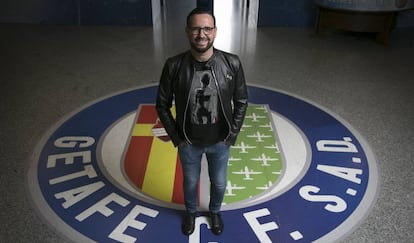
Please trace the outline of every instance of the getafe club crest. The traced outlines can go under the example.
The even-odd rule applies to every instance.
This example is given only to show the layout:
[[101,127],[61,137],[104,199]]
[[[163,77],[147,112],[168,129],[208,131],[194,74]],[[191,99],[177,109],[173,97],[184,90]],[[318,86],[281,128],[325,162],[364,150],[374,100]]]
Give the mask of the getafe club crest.
[[[169,203],[184,204],[182,184],[183,180],[181,167],[177,149],[173,148],[169,138],[158,117],[155,109],[155,105],[141,104],[137,111],[135,124],[131,130],[128,145],[125,152],[124,165],[125,173],[138,190],[162,201]],[[275,183],[281,174],[283,162],[276,138],[277,134],[267,105],[259,105],[251,104],[248,108],[246,118],[238,139],[239,143],[231,148],[228,173],[228,179],[224,201],[226,205],[251,199],[265,192]],[[205,195],[209,195],[209,184],[207,171],[203,170],[199,195],[203,200],[200,202],[209,202],[208,198],[204,201]]]
[[[177,151],[172,144],[157,116],[154,104],[157,86],[148,86],[116,94],[89,105],[66,117],[47,133],[35,151],[28,174],[28,186],[34,204],[46,221],[63,236],[75,242],[288,242],[331,242],[341,239],[354,229],[370,211],[377,193],[378,177],[374,156],[365,141],[351,126],[334,114],[312,103],[285,93],[257,86],[249,86],[249,105],[244,124],[235,145],[231,147],[225,196],[222,208],[225,230],[219,237],[211,233],[208,217],[197,217],[196,230],[189,238],[180,232],[181,217],[184,211],[181,166]],[[207,210],[209,184],[206,161],[202,161],[202,172],[199,185],[199,211]]]

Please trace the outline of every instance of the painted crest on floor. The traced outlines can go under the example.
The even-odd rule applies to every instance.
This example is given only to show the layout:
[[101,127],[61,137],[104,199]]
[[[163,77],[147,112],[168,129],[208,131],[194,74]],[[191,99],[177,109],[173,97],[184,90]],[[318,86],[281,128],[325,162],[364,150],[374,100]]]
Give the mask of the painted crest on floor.
[[225,225],[223,235],[217,236],[210,231],[209,218],[202,213],[207,209],[209,189],[207,171],[203,166],[199,187],[200,215],[196,220],[197,230],[189,237],[182,234],[180,228],[183,211],[183,202],[181,166],[177,153],[157,116],[154,104],[157,86],[141,87],[109,96],[86,106],[64,118],[46,134],[35,150],[28,173],[28,187],[34,205],[52,228],[74,242],[298,242],[332,242],[343,238],[360,224],[367,215],[375,202],[378,186],[378,176],[375,158],[366,142],[355,129],[340,117],[318,105],[290,94],[264,87],[249,85],[249,106],[244,124],[235,146],[231,148],[226,191],[222,212]]

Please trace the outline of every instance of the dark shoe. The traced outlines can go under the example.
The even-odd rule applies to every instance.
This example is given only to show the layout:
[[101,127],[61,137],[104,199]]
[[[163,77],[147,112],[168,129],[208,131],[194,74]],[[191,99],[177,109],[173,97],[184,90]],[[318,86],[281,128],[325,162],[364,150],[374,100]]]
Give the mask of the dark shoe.
[[186,213],[182,222],[182,233],[187,236],[192,234],[194,232],[195,226],[195,214],[192,214]]
[[223,222],[220,213],[212,213],[210,214],[211,220],[211,224],[212,222],[211,228],[212,226],[212,232],[216,235],[220,235],[223,231]]

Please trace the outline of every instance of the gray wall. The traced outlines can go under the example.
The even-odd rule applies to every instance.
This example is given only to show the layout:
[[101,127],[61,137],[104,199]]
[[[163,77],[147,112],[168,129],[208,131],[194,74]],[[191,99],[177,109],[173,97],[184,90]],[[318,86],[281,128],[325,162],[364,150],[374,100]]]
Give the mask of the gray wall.
[[[106,25],[152,25],[152,19],[151,0],[3,0],[0,9],[0,23],[20,23],[53,24]],[[259,7],[259,11],[258,26],[313,27],[316,14],[316,8],[313,0],[260,0]],[[414,10],[400,12],[398,17],[396,27],[414,27]],[[178,0],[158,0],[170,3]],[[196,0],[202,2],[208,2],[208,0]]]
[[71,24],[94,25],[152,25],[151,0],[3,0],[0,10],[0,23],[13,23],[58,24]]

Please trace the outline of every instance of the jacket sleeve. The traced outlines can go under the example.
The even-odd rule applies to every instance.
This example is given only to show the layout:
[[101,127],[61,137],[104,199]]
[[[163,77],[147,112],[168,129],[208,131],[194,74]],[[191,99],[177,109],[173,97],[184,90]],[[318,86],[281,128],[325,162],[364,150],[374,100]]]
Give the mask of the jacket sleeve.
[[235,84],[233,92],[233,100],[232,98],[233,105],[233,109],[231,129],[229,138],[226,140],[232,145],[234,145],[243,123],[245,115],[247,110],[248,102],[248,94],[246,82],[242,65],[239,59],[237,57],[236,65],[236,69]]
[[156,108],[158,116],[164,127],[167,133],[173,142],[174,146],[178,146],[184,139],[181,138],[177,124],[171,112],[172,103],[174,98],[174,93],[172,88],[174,76],[174,71],[172,66],[170,60],[167,60],[162,71],[161,77],[159,83],[156,101]]

